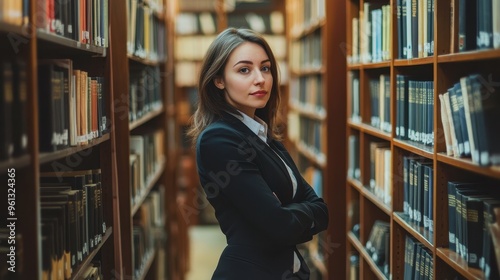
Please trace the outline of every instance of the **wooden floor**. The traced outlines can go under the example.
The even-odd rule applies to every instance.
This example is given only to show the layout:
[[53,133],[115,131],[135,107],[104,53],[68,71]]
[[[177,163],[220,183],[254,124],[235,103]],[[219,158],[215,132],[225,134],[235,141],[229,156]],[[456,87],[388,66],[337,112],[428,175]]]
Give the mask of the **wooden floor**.
[[226,245],[226,240],[219,227],[219,225],[198,225],[189,227],[190,245],[190,270],[187,275],[186,280],[209,280],[211,277],[215,269],[221,253]]

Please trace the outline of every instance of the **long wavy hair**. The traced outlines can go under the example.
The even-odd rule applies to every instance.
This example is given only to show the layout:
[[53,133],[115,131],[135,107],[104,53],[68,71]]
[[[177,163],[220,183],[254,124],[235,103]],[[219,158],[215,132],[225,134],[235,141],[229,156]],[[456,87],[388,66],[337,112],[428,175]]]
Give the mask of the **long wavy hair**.
[[227,102],[224,95],[224,91],[215,86],[215,79],[224,76],[224,70],[228,60],[233,51],[244,42],[250,42],[258,44],[264,49],[270,60],[271,70],[273,81],[270,98],[265,107],[256,109],[255,114],[269,125],[270,136],[276,139],[281,139],[282,137],[277,124],[277,115],[280,102],[279,77],[277,62],[270,47],[262,35],[250,29],[246,29],[228,28],[220,33],[210,45],[202,63],[198,85],[198,101],[197,108],[191,120],[191,125],[187,133],[191,138],[194,146],[201,132],[209,125],[223,116],[223,112],[229,112],[235,114],[240,114],[237,110]]

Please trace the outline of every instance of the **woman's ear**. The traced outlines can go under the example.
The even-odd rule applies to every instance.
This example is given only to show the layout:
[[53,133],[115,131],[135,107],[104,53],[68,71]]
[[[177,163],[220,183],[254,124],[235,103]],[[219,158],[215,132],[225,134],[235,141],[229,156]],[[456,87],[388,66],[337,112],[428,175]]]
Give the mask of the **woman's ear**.
[[214,79],[214,83],[216,87],[222,90],[223,90],[225,86],[222,77],[218,77]]

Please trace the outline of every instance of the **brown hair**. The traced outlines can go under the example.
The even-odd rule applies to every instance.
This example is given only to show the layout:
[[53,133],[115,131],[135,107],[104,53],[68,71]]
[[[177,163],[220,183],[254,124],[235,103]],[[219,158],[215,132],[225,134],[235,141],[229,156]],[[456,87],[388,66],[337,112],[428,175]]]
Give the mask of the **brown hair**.
[[276,139],[281,139],[281,135],[277,126],[277,114],[280,101],[279,80],[279,76],[277,62],[271,49],[261,34],[249,29],[244,29],[228,28],[219,34],[211,44],[203,60],[198,83],[198,101],[197,108],[192,118],[192,124],[188,131],[188,135],[192,138],[193,144],[195,144],[199,135],[208,125],[221,118],[224,112],[239,114],[235,107],[229,104],[224,97],[224,91],[215,86],[214,79],[223,76],[226,64],[232,52],[244,42],[250,42],[258,44],[264,49],[270,60],[271,64],[271,74],[273,78],[273,83],[270,98],[265,107],[256,110],[255,115],[265,121],[268,125],[271,136]]

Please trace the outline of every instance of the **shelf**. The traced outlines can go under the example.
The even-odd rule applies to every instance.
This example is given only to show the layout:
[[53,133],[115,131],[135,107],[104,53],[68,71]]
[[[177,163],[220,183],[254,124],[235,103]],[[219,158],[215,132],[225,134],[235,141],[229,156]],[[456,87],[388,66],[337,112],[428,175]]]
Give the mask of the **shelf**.
[[430,147],[425,145],[413,142],[396,139],[393,139],[393,142],[394,146],[395,146],[421,156],[429,159],[433,159],[434,155],[432,149],[433,151],[434,146]]
[[390,61],[384,61],[380,62],[372,62],[364,64],[363,63],[361,67],[365,69],[372,69],[389,68],[390,66]]
[[306,145],[301,143],[293,142],[298,151],[312,163],[322,169],[324,169],[326,165],[326,160],[324,154],[318,155],[315,153],[309,150]]
[[137,63],[150,66],[157,66],[166,62],[166,60],[163,61],[159,60],[151,60],[147,58],[142,58],[131,54],[127,54],[128,58],[131,62]]
[[374,272],[378,279],[388,280],[389,278],[383,273],[382,272],[379,267],[373,260],[364,247],[357,237],[351,232],[350,232],[346,235],[348,235],[348,239],[368,264],[372,271]]
[[16,25],[9,23],[1,21],[0,22],[0,33],[4,33],[6,34],[13,33],[17,34],[27,37],[31,36],[26,32],[30,29],[26,26],[22,25]]
[[31,163],[31,156],[26,154],[19,157],[8,159],[9,160],[0,161],[0,175],[2,174],[6,174],[8,169],[12,168],[16,169],[20,169],[26,167],[28,167]]
[[390,206],[386,204],[370,190],[366,187],[363,187],[361,188],[363,196],[370,200],[373,203],[380,209],[389,216],[391,216],[392,213],[391,206]]
[[449,54],[439,55],[437,59],[438,63],[452,63],[480,61],[486,61],[494,59],[500,59],[500,49],[486,49],[484,50],[477,50],[457,53]]
[[145,188],[141,190],[141,196],[134,200],[133,206],[131,210],[131,216],[134,216],[137,212],[151,191],[154,187],[156,183],[164,172],[165,168],[165,160],[160,161],[162,162],[157,163],[157,169],[153,175],[152,175],[147,183]]
[[326,119],[326,111],[323,109],[316,108],[312,108],[312,106],[306,107],[307,106],[291,103],[289,103],[289,109],[296,112],[301,115],[311,119],[314,119],[320,121],[325,121]]
[[320,66],[316,67],[308,67],[300,69],[301,70],[295,69],[291,69],[291,75],[294,76],[298,77],[302,76],[321,75],[325,73],[325,69],[323,66]]
[[41,44],[40,43],[39,49],[40,47],[39,53],[46,54],[44,53],[59,54],[62,50],[66,54],[67,52],[86,53],[96,56],[105,57],[107,52],[106,48],[83,43],[58,35],[44,31],[45,30],[37,29],[37,38]]
[[480,166],[472,162],[471,158],[459,158],[448,156],[442,153],[437,153],[437,161],[459,168],[463,169],[479,174],[496,179],[500,179],[500,166],[490,166],[488,167],[484,166]]
[[347,69],[348,71],[352,71],[361,70],[362,66],[362,64],[358,63],[351,63],[353,64],[348,64]]
[[90,263],[96,255],[97,253],[101,251],[103,244],[108,240],[112,233],[112,227],[107,227],[106,232],[103,236],[101,241],[90,253],[87,257],[78,267],[74,269],[72,274],[71,279],[80,279],[82,278],[82,274],[84,273],[86,268],[90,265]]
[[297,26],[293,27],[290,33],[290,39],[293,40],[298,40],[315,32],[325,26],[326,21],[325,18],[320,19],[314,20],[308,23],[304,23],[304,25],[302,26]]
[[156,253],[156,249],[154,247],[153,249],[147,252],[146,255],[146,261],[141,264],[141,271],[139,272],[138,273],[137,277],[133,278],[139,280],[146,279],[146,276],[149,271],[150,268],[154,261]]
[[144,124],[148,122],[154,118],[160,115],[164,112],[164,108],[162,105],[161,107],[152,111],[147,113],[139,119],[134,121],[129,124],[129,130],[131,130],[131,131]]
[[351,125],[356,126],[360,129],[360,131],[385,140],[390,141],[391,139],[390,133],[385,132],[380,129],[374,127],[368,124],[362,123],[358,123],[356,124],[354,123]]
[[400,212],[394,212],[393,217],[394,221],[407,231],[414,237],[431,251],[435,251],[433,249],[434,247],[432,243],[433,237],[433,233],[419,226],[414,225],[412,221],[411,223],[404,214]]
[[[95,139],[89,141],[89,144],[85,145],[72,147],[64,149],[59,151],[51,152],[46,152],[40,153],[39,158],[40,164],[48,163],[74,154],[79,153],[88,149],[91,149],[101,144],[110,139],[109,133],[102,135],[102,137]],[[86,152],[85,153],[81,153],[83,157],[88,153]]]
[[406,59],[395,59],[394,62],[394,66],[409,66],[428,65],[432,65],[434,62],[434,57],[423,57],[425,58]]
[[358,180],[348,177],[347,178],[347,183],[354,187],[358,192],[362,193],[364,188],[361,182]]
[[484,273],[479,269],[473,268],[469,268],[467,262],[456,253],[447,248],[436,248],[436,255],[455,270],[467,279],[471,280],[475,279],[477,280],[484,279]]

